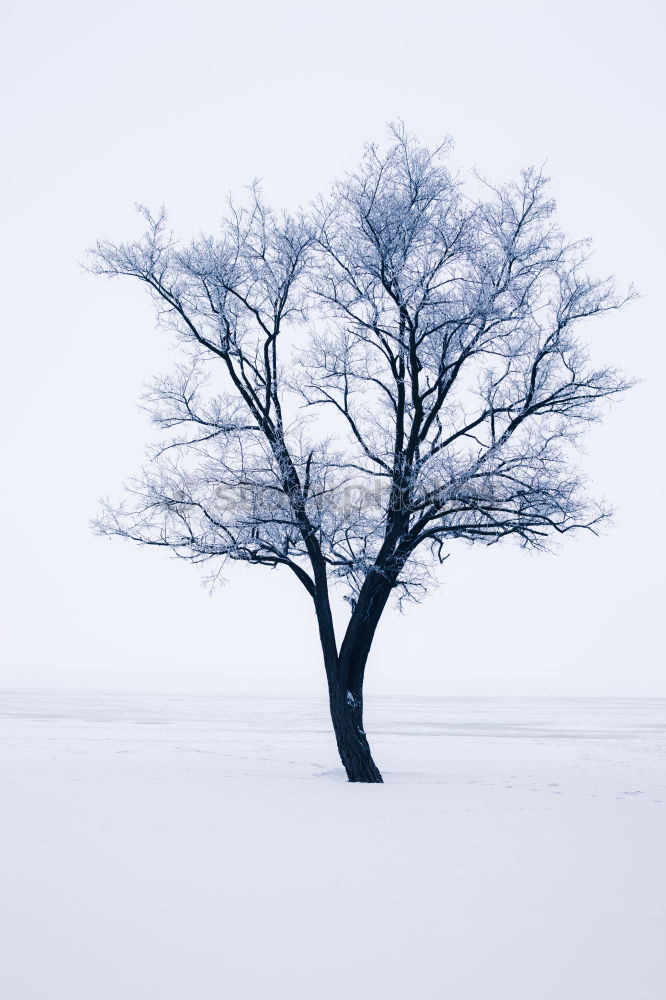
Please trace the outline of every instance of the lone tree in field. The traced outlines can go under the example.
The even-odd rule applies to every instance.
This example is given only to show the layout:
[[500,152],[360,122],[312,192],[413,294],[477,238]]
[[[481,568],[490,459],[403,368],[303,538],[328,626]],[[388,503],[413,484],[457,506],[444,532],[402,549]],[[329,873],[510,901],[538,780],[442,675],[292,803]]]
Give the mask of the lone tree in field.
[[[214,575],[228,559],[291,570],[309,594],[317,621],[338,750],[350,781],[381,782],[363,727],[363,679],[375,631],[390,597],[418,599],[457,538],[488,545],[513,536],[525,547],[546,548],[551,538],[575,529],[594,529],[609,513],[586,498],[571,456],[578,432],[597,417],[599,403],[628,387],[616,370],[593,367],[575,333],[580,321],[619,307],[627,299],[585,272],[587,244],[568,242],[556,226],[544,176],[530,168],[514,183],[496,188],[478,181],[479,196],[468,197],[444,166],[446,148],[424,149],[401,128],[394,128],[386,154],[369,145],[360,166],[306,212],[293,216],[271,212],[255,186],[243,208],[231,204],[220,234],[177,244],[164,217],[141,209],[148,230],[139,241],[120,244],[100,242],[92,252],[91,269],[100,274],[130,276],[144,283],[157,304],[160,323],[174,334],[182,349],[182,364],[153,382],[147,397],[155,422],[166,434],[120,508],[106,507],[98,531],[169,549],[194,563],[211,562]],[[350,608],[346,631],[338,643],[331,610],[331,587],[341,586]]]

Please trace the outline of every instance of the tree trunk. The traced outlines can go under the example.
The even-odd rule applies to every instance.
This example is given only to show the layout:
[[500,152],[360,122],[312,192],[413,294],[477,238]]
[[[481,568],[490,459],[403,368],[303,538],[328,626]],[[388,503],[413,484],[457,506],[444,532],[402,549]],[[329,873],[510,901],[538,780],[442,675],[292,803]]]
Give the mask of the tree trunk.
[[332,618],[326,588],[325,575],[319,591],[315,591],[315,604],[319,627],[320,638],[328,684],[331,717],[340,758],[350,782],[383,783],[381,773],[373,761],[368,742],[363,726],[363,699],[362,695],[364,670],[376,621],[370,630],[364,630],[364,641],[358,654],[347,644],[344,657],[338,655]]
[[342,644],[333,675],[333,683],[329,672],[329,686],[331,713],[340,756],[350,782],[382,783],[383,779],[373,760],[363,726],[363,687],[366,664],[376,629],[394,582],[393,578],[386,574],[373,574],[364,584],[355,607]]
[[363,725],[363,711],[362,690],[353,692],[336,683],[331,686],[330,695],[331,716],[340,757],[350,782],[381,783],[383,780],[380,772],[373,760]]

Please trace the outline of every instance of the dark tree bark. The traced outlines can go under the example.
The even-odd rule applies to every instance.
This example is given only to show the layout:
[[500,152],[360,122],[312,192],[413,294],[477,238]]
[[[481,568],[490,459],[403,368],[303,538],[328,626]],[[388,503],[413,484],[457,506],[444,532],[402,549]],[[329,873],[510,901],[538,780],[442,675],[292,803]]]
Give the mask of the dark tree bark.
[[369,577],[361,591],[338,656],[333,645],[322,640],[328,681],[331,717],[340,757],[350,782],[380,783],[384,780],[372,756],[363,722],[363,688],[366,664],[376,629],[395,582],[391,575],[374,574]]
[[382,776],[373,759],[363,724],[363,675],[367,652],[363,656],[363,667],[351,674],[349,666],[349,651],[338,654],[327,591],[323,580],[321,589],[313,594],[319,625],[319,633],[328,685],[330,714],[340,758],[350,782],[382,783]]
[[372,757],[366,734],[363,727],[363,702],[361,690],[349,691],[341,683],[332,684],[330,691],[330,710],[339,754],[349,782],[379,783],[383,781],[381,774]]

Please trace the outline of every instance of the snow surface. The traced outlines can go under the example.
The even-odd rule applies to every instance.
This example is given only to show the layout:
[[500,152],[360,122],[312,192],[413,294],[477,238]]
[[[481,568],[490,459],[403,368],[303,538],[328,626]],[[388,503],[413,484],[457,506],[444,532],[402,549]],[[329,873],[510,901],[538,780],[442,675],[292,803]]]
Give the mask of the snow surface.
[[366,724],[386,785],[348,786],[339,768],[323,702],[252,698],[38,694],[13,692],[0,698],[0,996],[6,1000],[299,1000],[415,998],[458,1000],[660,1000],[666,993],[666,700],[374,699],[367,707]]

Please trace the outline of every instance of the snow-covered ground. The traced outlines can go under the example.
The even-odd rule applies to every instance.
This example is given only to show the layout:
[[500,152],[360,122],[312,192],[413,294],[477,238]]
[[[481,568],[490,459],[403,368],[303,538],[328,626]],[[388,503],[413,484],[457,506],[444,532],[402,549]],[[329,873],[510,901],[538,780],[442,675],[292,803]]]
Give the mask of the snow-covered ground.
[[0,996],[5,1000],[296,1000],[424,998],[431,1000],[660,1000],[666,993],[666,700],[375,699],[367,707],[367,726],[385,786],[351,786],[342,779],[323,704],[293,699],[10,693],[0,697]]

